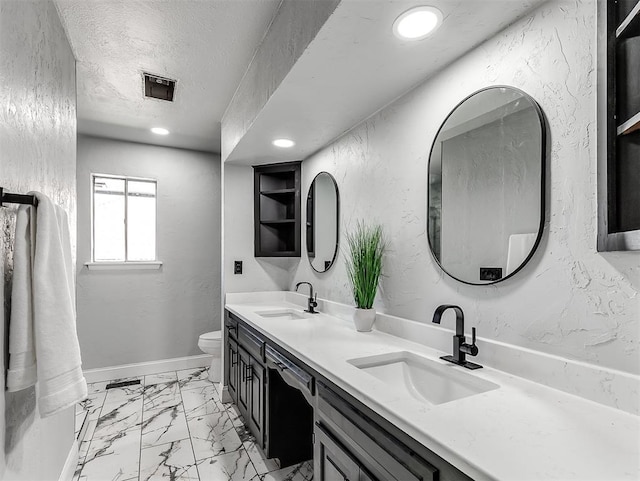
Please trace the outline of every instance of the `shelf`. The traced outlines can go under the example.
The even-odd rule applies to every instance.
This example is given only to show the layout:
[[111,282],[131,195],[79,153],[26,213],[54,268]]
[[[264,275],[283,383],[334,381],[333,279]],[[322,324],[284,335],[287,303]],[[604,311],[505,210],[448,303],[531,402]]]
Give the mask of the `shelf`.
[[632,10],[627,16],[621,23],[616,30],[616,37],[620,38],[624,36],[632,36],[640,34],[640,0]]
[[254,166],[254,256],[259,257],[300,257],[300,230],[300,179],[301,169],[300,162],[290,162],[279,164]]
[[633,117],[617,127],[617,134],[618,136],[622,135],[626,135],[636,131],[640,129],[640,112],[633,116]]
[[268,251],[270,252],[259,252],[254,255],[254,256],[259,258],[280,257],[300,257],[300,254],[296,251],[278,251],[274,252]]
[[275,196],[286,195],[295,194],[297,189],[293,188],[288,188],[286,189],[285,189],[264,190],[260,192],[262,195],[269,196]]
[[277,220],[260,220],[260,224],[265,225],[270,225],[289,224],[293,224],[296,222],[295,219],[279,219]]

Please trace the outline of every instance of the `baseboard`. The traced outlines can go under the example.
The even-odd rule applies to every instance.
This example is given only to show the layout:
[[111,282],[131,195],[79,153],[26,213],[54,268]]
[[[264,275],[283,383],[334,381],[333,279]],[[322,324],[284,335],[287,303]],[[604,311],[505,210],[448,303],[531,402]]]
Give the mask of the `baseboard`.
[[145,362],[85,370],[84,373],[85,378],[88,383],[98,382],[129,377],[141,376],[171,371],[209,366],[211,364],[212,356],[207,354],[154,361]]
[[228,389],[228,386],[221,383],[220,382],[221,390],[221,402],[224,403],[229,403],[233,401]]
[[78,462],[78,458],[79,454],[78,445],[77,441],[74,439],[61,473],[57,481],[72,481]]

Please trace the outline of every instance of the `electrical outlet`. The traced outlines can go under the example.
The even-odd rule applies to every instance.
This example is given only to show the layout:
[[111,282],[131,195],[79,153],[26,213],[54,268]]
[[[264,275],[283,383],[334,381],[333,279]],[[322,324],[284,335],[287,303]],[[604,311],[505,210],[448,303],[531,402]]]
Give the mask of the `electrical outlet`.
[[241,261],[234,261],[234,274],[242,274],[242,268],[243,262]]
[[480,280],[491,281],[496,281],[502,279],[502,268],[498,267],[480,267]]

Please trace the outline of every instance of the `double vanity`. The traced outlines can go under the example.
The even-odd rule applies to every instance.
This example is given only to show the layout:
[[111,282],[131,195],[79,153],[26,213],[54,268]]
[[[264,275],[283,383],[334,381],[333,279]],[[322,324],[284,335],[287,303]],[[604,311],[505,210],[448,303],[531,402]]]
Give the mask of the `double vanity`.
[[[306,313],[307,297],[289,292],[227,294],[225,328],[225,382],[229,397],[238,405],[245,421],[267,456],[279,458],[283,466],[314,458],[314,479],[323,481],[354,480],[569,479],[637,479],[640,469],[640,457],[637,452],[640,423],[637,416],[491,368],[469,370],[439,358],[448,353],[414,341],[417,337],[408,333],[416,329],[443,331],[398,318],[390,318],[395,324],[392,336],[382,315],[380,328],[368,333],[357,333],[349,319],[349,306],[319,300],[319,314]],[[491,349],[490,343],[479,340],[481,351]]]

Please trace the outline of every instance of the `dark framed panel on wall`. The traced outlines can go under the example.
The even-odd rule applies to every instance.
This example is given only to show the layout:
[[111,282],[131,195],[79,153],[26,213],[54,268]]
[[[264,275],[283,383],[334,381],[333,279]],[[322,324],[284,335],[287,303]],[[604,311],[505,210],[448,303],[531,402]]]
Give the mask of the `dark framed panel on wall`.
[[301,161],[284,163],[254,166],[254,257],[301,257]]
[[598,62],[598,122],[599,128],[598,145],[598,251],[640,250],[640,13],[640,1],[636,0],[598,1],[598,37],[599,41]]

